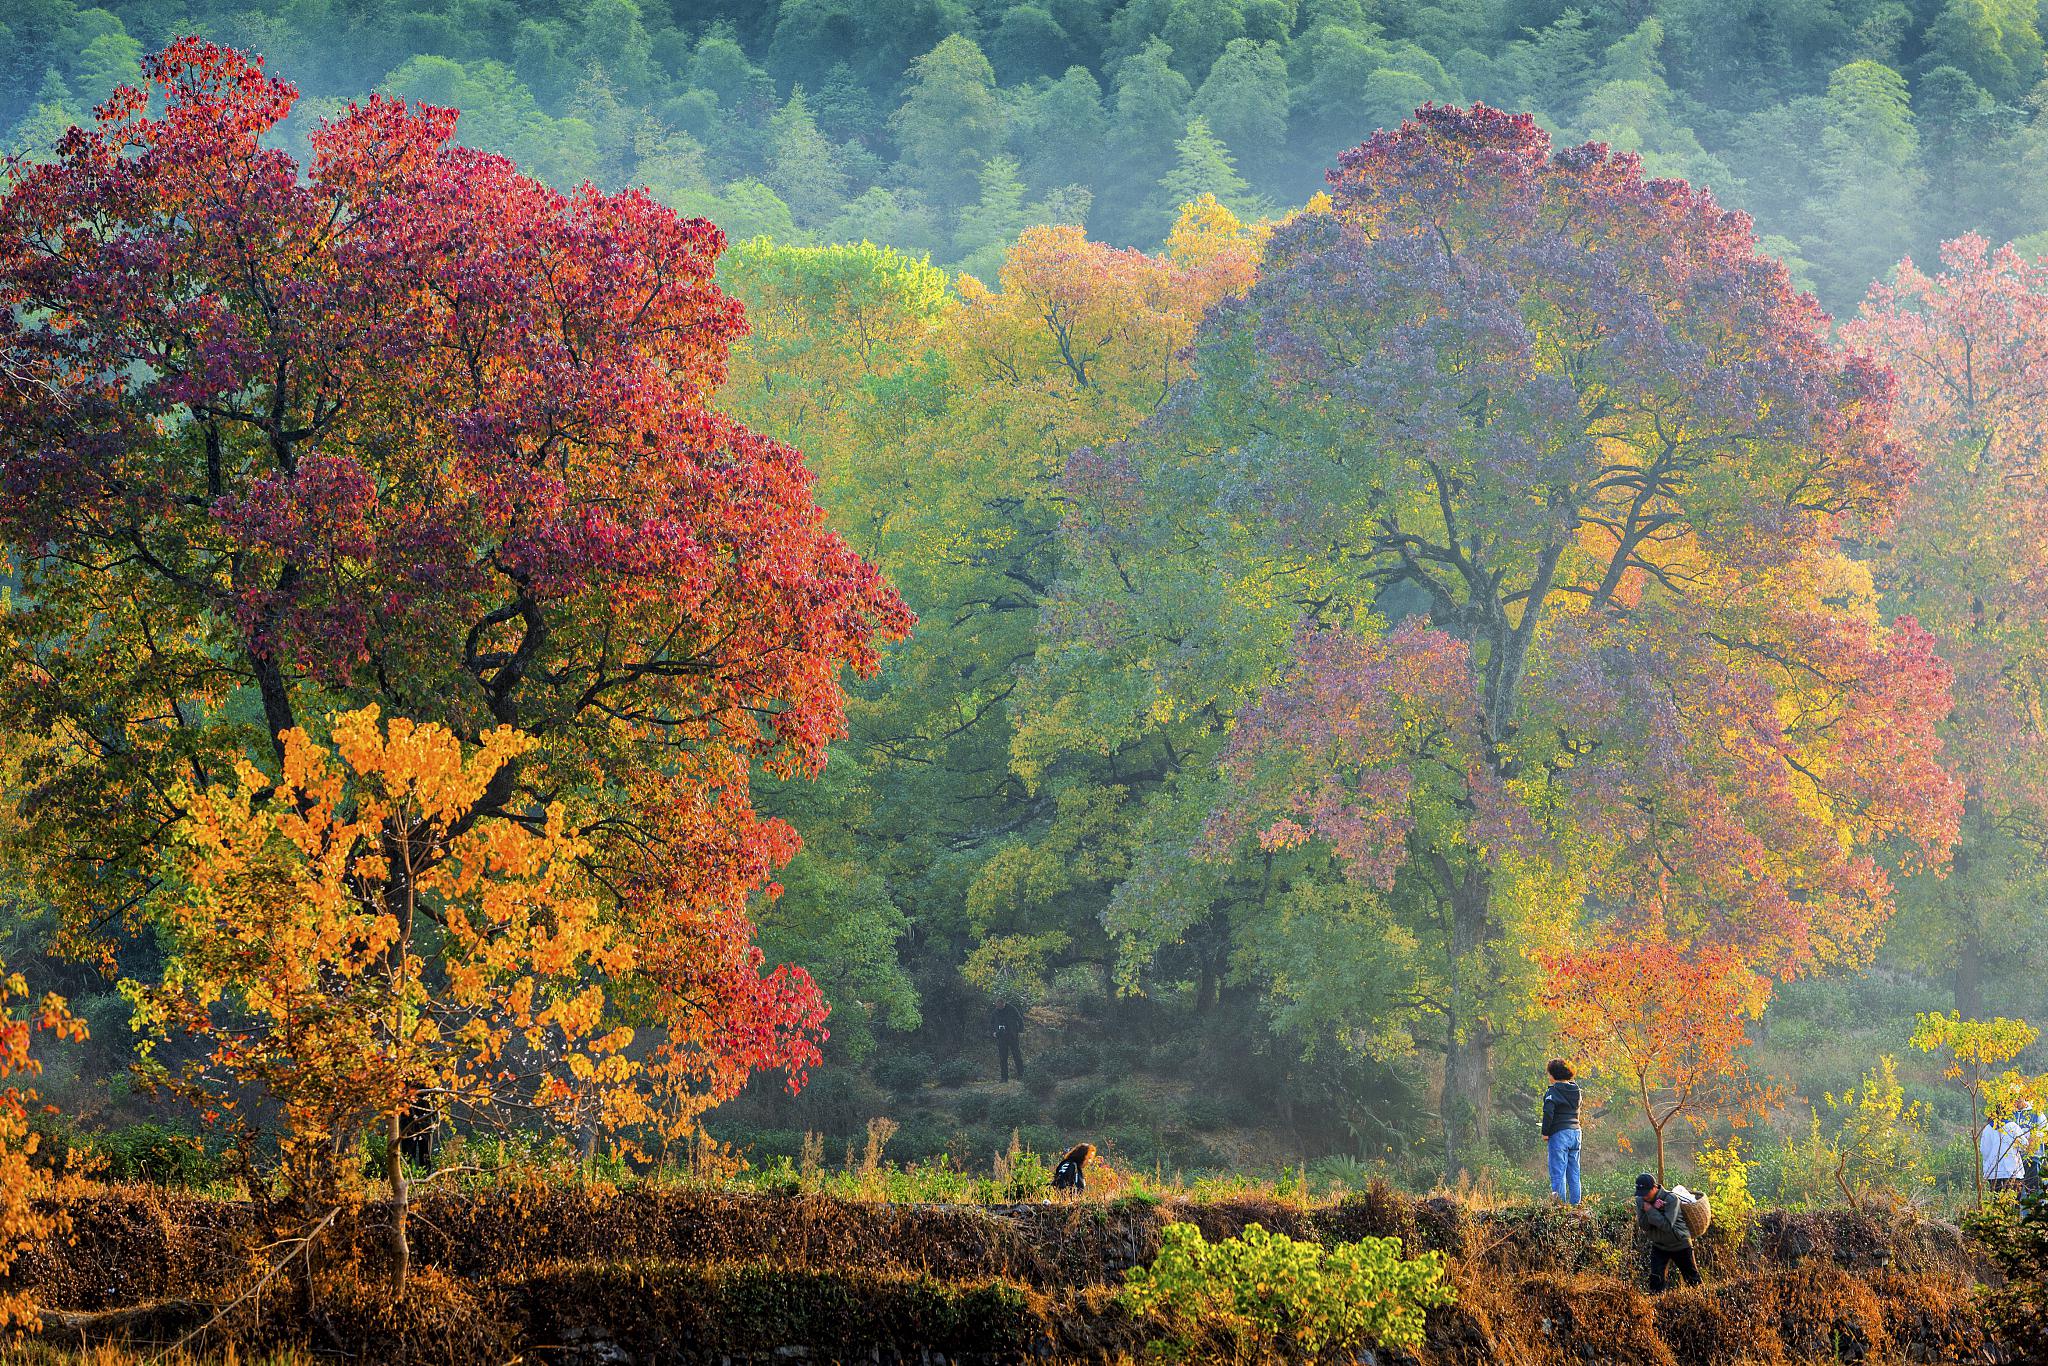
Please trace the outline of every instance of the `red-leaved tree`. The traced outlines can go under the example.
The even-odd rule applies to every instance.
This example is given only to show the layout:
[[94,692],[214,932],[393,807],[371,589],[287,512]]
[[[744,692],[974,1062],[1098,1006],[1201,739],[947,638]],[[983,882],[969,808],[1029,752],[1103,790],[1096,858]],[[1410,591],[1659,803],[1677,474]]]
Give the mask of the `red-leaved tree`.
[[1768,989],[1730,950],[1707,948],[1690,952],[1659,936],[1611,939],[1592,949],[1548,956],[1541,1003],[1552,1013],[1569,1048],[1598,1074],[1619,1085],[1653,1132],[1659,1185],[1664,1184],[1667,1130],[1677,1120],[1701,1126],[1719,1116],[1741,1120],[1773,1099],[1773,1088],[1749,1078],[1741,1051],[1749,1042],[1744,1021],[1760,1009]]
[[1897,945],[1952,981],[1956,1008],[1965,1018],[1983,1015],[1982,982],[1988,972],[2017,967],[2016,952],[2042,933],[2041,854],[2048,849],[2048,265],[1973,234],[1943,244],[1937,274],[1903,261],[1893,282],[1876,285],[1843,335],[1890,367],[1898,378],[1898,427],[1924,466],[1892,527],[1871,546],[1877,581],[1892,611],[1912,614],[1933,636],[1956,673],[1955,709],[1943,732],[1967,799],[1953,878],[1917,886]]
[[[170,46],[59,145],[54,162],[10,171],[0,210],[0,527],[16,573],[0,719],[26,749],[21,845],[80,940],[150,897],[156,846],[183,815],[175,794],[229,784],[245,758],[276,769],[288,734],[352,705],[441,726],[472,747],[501,725],[534,742],[501,767],[447,838],[495,821],[539,829],[554,802],[570,811],[603,912],[636,946],[629,980],[613,984],[630,1021],[658,1023],[670,1067],[716,1097],[762,1066],[800,1072],[816,1059],[823,1004],[801,970],[763,972],[746,905],[797,846],[793,830],[754,811],[750,775],[815,772],[842,725],[841,671],[874,669],[877,641],[906,633],[912,620],[889,586],[824,526],[799,453],[748,431],[711,406],[743,313],[712,281],[723,236],[634,192],[560,194],[453,140],[456,112],[373,97],[318,128],[309,167],[264,144],[296,96],[257,61],[195,38]],[[397,944],[438,930],[398,875],[385,886]]]

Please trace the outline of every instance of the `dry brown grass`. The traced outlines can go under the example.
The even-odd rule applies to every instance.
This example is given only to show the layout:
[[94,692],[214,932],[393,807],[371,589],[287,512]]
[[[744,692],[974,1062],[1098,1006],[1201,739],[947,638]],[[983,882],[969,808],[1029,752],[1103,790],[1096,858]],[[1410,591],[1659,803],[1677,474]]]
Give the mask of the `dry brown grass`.
[[[1184,1218],[1218,1241],[1256,1221],[1272,1231],[1325,1242],[1377,1235],[1451,1253],[1459,1305],[1431,1313],[1426,1366],[1561,1366],[1586,1360],[1648,1366],[1786,1366],[1983,1360],[1987,1339],[1971,1296],[1968,1251],[1941,1228],[1841,1214],[1765,1220],[1769,1235],[1742,1249],[1709,1243],[1707,1286],[1646,1298],[1626,1221],[1550,1208],[1469,1208],[1447,1197],[1416,1201],[1380,1186],[1335,1206],[1261,1195],[1203,1202],[1104,1198],[1121,1190],[1112,1167],[1084,1199],[992,1208],[745,1194],[708,1185],[613,1188],[534,1182],[481,1191],[430,1193],[415,1209],[413,1291],[400,1309],[384,1302],[379,1206],[350,1207],[322,1264],[311,1315],[292,1276],[191,1343],[173,1366],[225,1360],[298,1366],[293,1349],[344,1353],[364,1366],[456,1366],[504,1360],[565,1338],[613,1344],[638,1359],[671,1355],[678,1341],[733,1342],[766,1352],[793,1342],[865,1359],[876,1344],[1006,1360],[1109,1363],[1142,1357],[1150,1332],[1114,1303],[1121,1271],[1154,1255],[1164,1222]],[[134,1188],[102,1191],[74,1205],[74,1240],[23,1259],[23,1280],[61,1326],[29,1355],[0,1352],[0,1361],[128,1366],[137,1359],[111,1346],[72,1356],[81,1342],[126,1332],[148,1347],[175,1341],[245,1290],[266,1265],[256,1249],[277,1222],[248,1206]],[[117,1312],[156,1302],[158,1312]]]

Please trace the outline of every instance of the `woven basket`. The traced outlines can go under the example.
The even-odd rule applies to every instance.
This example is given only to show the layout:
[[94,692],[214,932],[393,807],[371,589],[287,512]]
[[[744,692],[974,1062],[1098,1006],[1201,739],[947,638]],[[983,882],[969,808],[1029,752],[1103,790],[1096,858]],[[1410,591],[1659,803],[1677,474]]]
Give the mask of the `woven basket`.
[[1680,1214],[1693,1235],[1697,1237],[1703,1235],[1710,1225],[1712,1213],[1709,1199],[1704,1193],[1691,1200],[1682,1202],[1680,1206]]

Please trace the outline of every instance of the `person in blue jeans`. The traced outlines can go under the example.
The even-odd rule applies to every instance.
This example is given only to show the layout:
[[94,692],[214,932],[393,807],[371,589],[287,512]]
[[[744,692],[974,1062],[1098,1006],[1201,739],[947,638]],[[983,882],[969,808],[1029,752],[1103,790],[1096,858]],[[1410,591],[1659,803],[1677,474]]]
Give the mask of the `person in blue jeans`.
[[1559,1199],[1574,1207],[1581,1203],[1581,1092],[1571,1067],[1562,1059],[1552,1059],[1546,1067],[1551,1081],[1542,1098],[1541,1132],[1547,1142],[1549,1174],[1552,1188]]

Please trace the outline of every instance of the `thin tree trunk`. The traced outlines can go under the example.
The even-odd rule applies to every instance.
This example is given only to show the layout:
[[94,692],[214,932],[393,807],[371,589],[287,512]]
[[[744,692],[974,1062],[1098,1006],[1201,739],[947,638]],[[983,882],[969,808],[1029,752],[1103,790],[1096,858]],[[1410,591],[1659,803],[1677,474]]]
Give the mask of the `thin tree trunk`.
[[392,1299],[394,1303],[402,1300],[406,1292],[410,1259],[407,1223],[409,1204],[409,1184],[404,1171],[401,1140],[404,1111],[395,1107],[387,1117],[386,1175],[391,1191],[393,1212],[390,1238]]
[[[417,872],[414,862],[411,830],[406,812],[399,813],[397,830],[386,832],[387,852],[397,854],[391,863],[396,882],[387,885],[387,896],[398,927],[387,956],[394,982],[393,1015],[390,1024],[394,1045],[405,1034],[403,1012],[410,969],[410,949],[416,911]],[[404,1120],[414,1100],[409,1096],[387,1114],[386,1174],[391,1190],[393,1212],[390,1238],[392,1302],[403,1301],[409,1275],[410,1252],[407,1231],[410,1187],[404,1172]]]

